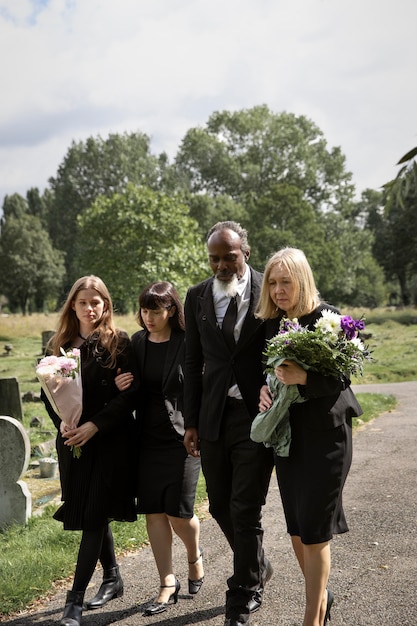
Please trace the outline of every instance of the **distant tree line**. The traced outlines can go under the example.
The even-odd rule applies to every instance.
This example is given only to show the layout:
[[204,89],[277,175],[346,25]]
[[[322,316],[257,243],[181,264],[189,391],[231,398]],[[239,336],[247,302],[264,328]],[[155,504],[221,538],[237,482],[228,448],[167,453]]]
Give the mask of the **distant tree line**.
[[120,313],[134,309],[139,291],[152,280],[171,279],[183,297],[188,287],[208,275],[204,238],[211,225],[218,220],[236,220],[249,230],[252,265],[261,271],[268,257],[285,244],[304,249],[310,261],[323,298],[340,306],[373,307],[388,303],[397,305],[415,303],[417,290],[416,219],[417,176],[413,150],[406,157],[397,178],[378,190],[366,189],[358,202],[355,198],[355,189],[340,148],[329,148],[321,130],[309,119],[286,112],[276,114],[264,105],[235,112],[214,112],[204,126],[190,129],[185,135],[171,163],[166,154],[152,155],[149,138],[141,133],[110,134],[108,138],[90,137],[84,142],[73,142],[42,195],[37,188],[29,189],[24,199],[19,193],[4,197],[0,237],[0,293],[7,299],[9,311],[27,313],[58,308],[70,286],[81,275],[95,273],[107,283]]

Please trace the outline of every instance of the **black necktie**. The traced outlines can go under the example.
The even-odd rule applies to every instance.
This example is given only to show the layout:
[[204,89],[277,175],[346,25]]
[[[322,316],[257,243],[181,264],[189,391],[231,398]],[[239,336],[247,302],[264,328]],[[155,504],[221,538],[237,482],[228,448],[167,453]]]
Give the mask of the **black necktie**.
[[237,305],[236,296],[231,298],[224,317],[222,325],[222,331],[227,343],[230,350],[233,351],[236,344],[234,336],[234,329],[236,324],[237,316]]

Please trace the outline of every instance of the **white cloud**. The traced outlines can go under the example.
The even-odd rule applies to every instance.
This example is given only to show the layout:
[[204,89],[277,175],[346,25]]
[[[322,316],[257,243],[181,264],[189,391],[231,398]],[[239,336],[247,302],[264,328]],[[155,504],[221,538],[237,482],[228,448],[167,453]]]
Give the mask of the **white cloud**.
[[417,6],[414,0],[404,0],[396,4],[386,0],[211,0],[120,0],[116,3],[97,0],[0,0],[0,54],[4,61],[0,68],[0,204],[6,193],[23,193],[32,186],[45,187],[50,176],[54,176],[72,140],[79,141],[91,135],[105,136],[110,132],[142,131],[152,137],[152,151],[174,154],[185,132],[195,125],[204,125],[212,111],[227,109],[237,110],[265,103],[276,113],[284,110],[309,117],[322,129],[330,147],[341,146],[358,192],[367,187],[377,188],[396,174],[395,161],[417,143],[415,116],[417,58],[414,41]]

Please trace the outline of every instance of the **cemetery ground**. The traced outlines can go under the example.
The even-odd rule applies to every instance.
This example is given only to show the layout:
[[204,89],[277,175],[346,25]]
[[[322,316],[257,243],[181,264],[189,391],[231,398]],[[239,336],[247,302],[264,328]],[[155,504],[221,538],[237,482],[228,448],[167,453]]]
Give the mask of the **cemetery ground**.
[[[44,511],[39,517],[35,516],[30,519],[27,527],[13,527],[0,535],[0,615],[3,619],[45,597],[54,589],[58,589],[68,582],[61,582],[72,573],[78,541],[78,533],[64,533],[60,525],[51,519],[55,499],[59,497],[59,478],[40,480],[37,466],[27,471],[22,477],[27,483],[32,494],[33,513]],[[360,384],[417,380],[417,366],[415,357],[417,345],[417,326],[415,322],[415,310],[391,313],[386,311],[366,313],[368,342],[376,362],[367,365],[364,379],[353,381]],[[34,373],[36,359],[41,356],[41,331],[54,328],[55,316],[35,316],[23,317],[12,316],[0,319],[0,353],[2,343],[13,347],[0,360],[0,378],[14,376],[18,378],[22,395],[39,392],[39,384]],[[29,434],[33,450],[56,435],[42,404],[33,400],[23,403],[23,424]],[[129,553],[136,550],[147,541],[142,519],[136,525],[121,524],[120,529],[116,527],[116,543],[119,554]],[[365,410],[365,419],[370,419],[396,405],[393,396],[370,393],[360,394],[360,386],[357,390],[359,399]],[[133,316],[118,319],[118,326],[131,333],[137,330]],[[201,480],[199,493],[200,507],[198,511],[201,517],[208,517],[204,501],[204,484]],[[34,417],[40,418],[41,426],[29,426]],[[348,311],[352,316],[359,317],[363,312]],[[48,500],[51,504],[44,510],[45,504]],[[36,456],[31,459],[36,463]]]

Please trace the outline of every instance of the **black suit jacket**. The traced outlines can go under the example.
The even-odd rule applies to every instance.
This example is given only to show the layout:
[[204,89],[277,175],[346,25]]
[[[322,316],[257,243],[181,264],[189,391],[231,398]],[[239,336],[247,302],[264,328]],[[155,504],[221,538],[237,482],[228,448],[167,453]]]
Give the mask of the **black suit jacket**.
[[262,274],[250,268],[251,278],[251,294],[249,308],[242,327],[240,337],[232,354],[219,327],[218,328],[214,307],[212,289],[214,276],[189,289],[185,302],[186,330],[185,383],[184,403],[185,426],[198,428],[200,438],[212,441],[218,440],[222,417],[230,384],[232,371],[252,420],[258,412],[259,392],[264,380],[262,361],[262,354],[265,338],[263,321],[254,317],[254,311],[259,297],[262,280]]
[[[167,355],[163,369],[162,390],[169,418],[174,429],[179,438],[183,438],[184,432],[183,401],[184,365],[185,350],[184,341],[184,332],[180,330],[173,330],[169,341]],[[133,335],[131,339],[136,366],[138,372],[139,384],[139,392],[136,413],[140,428],[140,420],[143,408],[142,394],[143,386],[142,384],[145,367],[145,363],[147,339],[149,333],[145,330],[140,330]]]

